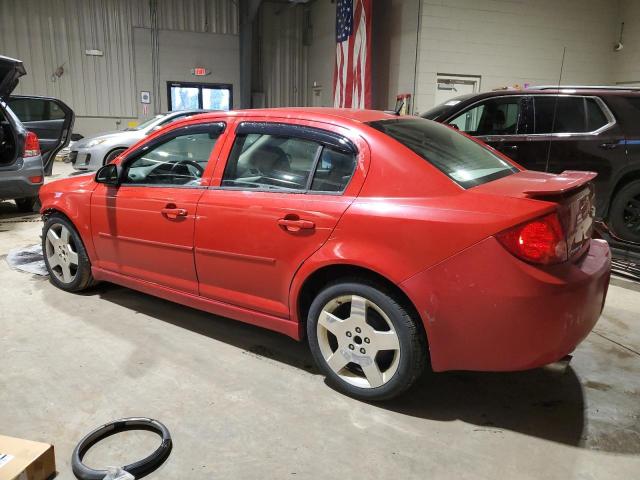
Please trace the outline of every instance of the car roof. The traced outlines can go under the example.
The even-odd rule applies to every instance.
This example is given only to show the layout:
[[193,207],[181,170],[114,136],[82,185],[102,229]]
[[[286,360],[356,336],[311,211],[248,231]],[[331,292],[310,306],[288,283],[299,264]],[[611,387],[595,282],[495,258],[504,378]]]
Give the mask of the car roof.
[[632,88],[626,89],[617,89],[599,88],[595,86],[592,88],[584,87],[576,88],[560,87],[539,89],[533,88],[522,89],[496,90],[474,94],[467,95],[463,100],[472,98],[477,99],[497,96],[520,95],[552,95],[556,94],[575,95],[619,96],[640,96],[640,91]]
[[319,107],[308,108],[304,107],[288,107],[284,108],[273,108],[220,111],[205,113],[198,116],[200,118],[212,118],[244,116],[279,118],[287,118],[301,120],[313,120],[329,122],[342,121],[365,123],[381,120],[398,118],[396,115],[377,110],[355,109],[350,109]]

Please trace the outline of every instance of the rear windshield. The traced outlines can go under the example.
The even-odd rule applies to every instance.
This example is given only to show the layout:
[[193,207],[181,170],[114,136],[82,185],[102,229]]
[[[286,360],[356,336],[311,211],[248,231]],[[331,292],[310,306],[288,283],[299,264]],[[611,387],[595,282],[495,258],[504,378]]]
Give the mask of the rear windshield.
[[440,170],[465,189],[507,176],[518,171],[515,167],[503,160],[486,148],[462,135],[451,128],[435,122],[418,118],[399,118],[401,119],[382,120],[369,123],[370,126],[386,134],[407,147]]

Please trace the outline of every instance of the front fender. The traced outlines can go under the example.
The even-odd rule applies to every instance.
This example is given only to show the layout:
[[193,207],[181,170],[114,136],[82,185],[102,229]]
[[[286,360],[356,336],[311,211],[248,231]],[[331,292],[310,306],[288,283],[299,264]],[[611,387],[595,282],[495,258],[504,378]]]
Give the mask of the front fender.
[[45,216],[54,212],[60,212],[70,220],[76,228],[83,242],[88,255],[92,263],[96,258],[91,234],[90,211],[90,205],[91,195],[97,184],[93,180],[93,175],[81,175],[48,183],[41,188],[39,194],[41,206],[40,213]]

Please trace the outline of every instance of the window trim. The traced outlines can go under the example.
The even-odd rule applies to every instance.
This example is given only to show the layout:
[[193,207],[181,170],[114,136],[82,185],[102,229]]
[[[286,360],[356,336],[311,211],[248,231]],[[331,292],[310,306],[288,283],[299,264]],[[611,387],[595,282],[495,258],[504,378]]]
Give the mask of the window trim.
[[[242,121],[236,127],[232,144],[226,159],[223,172],[220,181],[220,185],[206,187],[211,190],[229,190],[253,192],[324,195],[342,196],[350,184],[357,170],[359,153],[353,142],[346,137],[337,133],[315,127],[276,122],[260,121]],[[271,188],[251,188],[235,186],[224,186],[224,173],[239,135],[253,134],[283,136],[311,141],[320,145],[317,149],[307,182],[304,189],[289,189],[285,187]],[[355,162],[354,169],[349,180],[341,191],[311,190],[312,186],[323,151],[328,147],[353,155]]]
[[617,120],[607,105],[600,97],[592,95],[558,94],[532,94],[522,93],[524,94],[506,95],[500,95],[482,98],[468,105],[462,110],[457,112],[442,120],[442,123],[449,125],[449,121],[465,113],[483,102],[498,98],[512,98],[529,97],[531,98],[539,96],[544,97],[576,97],[585,99],[590,98],[594,99],[608,120],[607,124],[593,131],[587,132],[570,132],[566,133],[562,132],[546,133],[527,133],[503,135],[483,135],[474,137],[488,141],[497,141],[501,139],[505,139],[529,137],[537,138],[546,137],[569,138],[577,136],[596,136],[611,128],[617,124]]
[[[184,185],[162,184],[129,183],[125,181],[130,163],[136,160],[149,151],[180,136],[199,133],[209,133],[216,130],[219,136],[223,135],[227,126],[226,122],[220,121],[211,122],[188,125],[171,130],[162,135],[157,137],[146,143],[127,155],[120,163],[119,183],[120,187],[141,187],[164,188],[203,189],[208,188],[203,185]],[[215,148],[215,143],[213,148],[211,154]]]

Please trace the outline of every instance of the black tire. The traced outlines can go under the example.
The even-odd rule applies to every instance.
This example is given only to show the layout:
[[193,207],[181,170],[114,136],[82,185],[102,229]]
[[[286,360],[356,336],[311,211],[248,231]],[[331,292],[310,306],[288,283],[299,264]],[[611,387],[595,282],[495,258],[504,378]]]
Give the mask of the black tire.
[[[415,318],[411,308],[407,308],[395,295],[383,286],[373,284],[366,279],[346,279],[329,285],[320,292],[311,304],[307,321],[307,332],[308,340],[313,357],[320,370],[326,375],[328,383],[339,391],[355,398],[367,401],[375,401],[386,400],[397,396],[409,389],[422,374],[428,361],[427,343],[419,319]],[[399,347],[399,359],[397,369],[385,383],[377,387],[368,386],[364,387],[355,386],[345,380],[329,366],[321,350],[318,335],[318,324],[321,310],[334,299],[351,295],[357,295],[374,304],[384,312],[390,321],[397,336]],[[355,364],[349,363],[346,368],[358,368]],[[359,343],[356,348],[367,346]]]
[[616,194],[611,204],[608,219],[609,226],[616,236],[629,241],[640,243],[640,180],[636,180],[622,187]]
[[[44,261],[48,271],[51,283],[60,289],[71,292],[78,292],[87,289],[95,284],[91,271],[91,264],[82,240],[73,224],[67,218],[60,214],[52,214],[45,221],[42,232],[42,246]],[[47,236],[51,227],[56,228],[60,225],[64,226],[69,231],[70,237],[78,257],[78,264],[72,281],[66,282],[59,279],[52,269],[47,254]]]
[[106,155],[104,160],[103,165],[106,165],[110,163],[118,156],[127,149],[125,148],[119,148],[111,151]]
[[39,197],[35,196],[34,197],[30,197],[15,199],[15,202],[18,209],[21,212],[29,213],[34,211],[34,207]]

